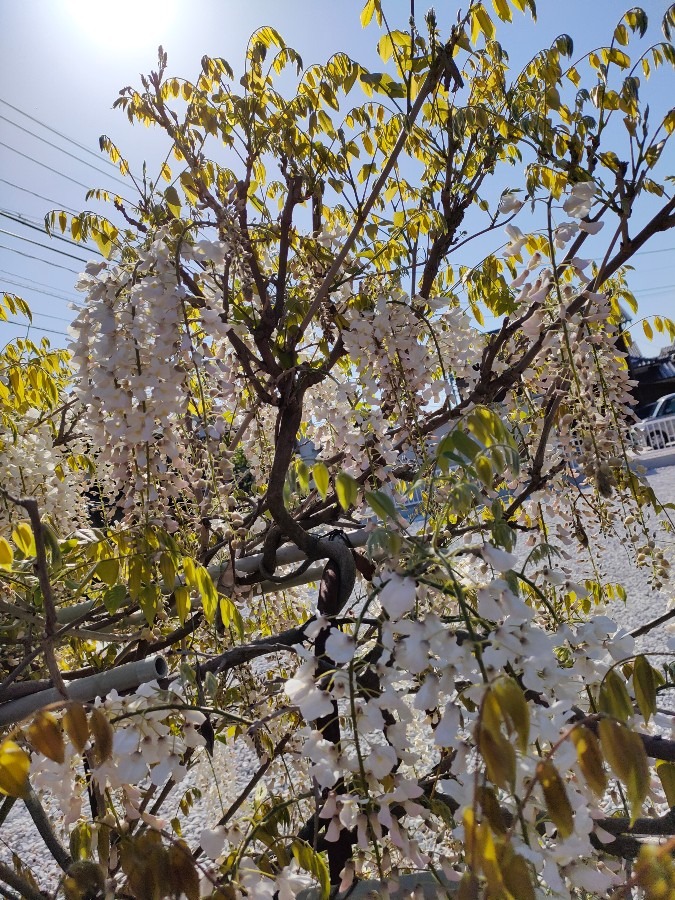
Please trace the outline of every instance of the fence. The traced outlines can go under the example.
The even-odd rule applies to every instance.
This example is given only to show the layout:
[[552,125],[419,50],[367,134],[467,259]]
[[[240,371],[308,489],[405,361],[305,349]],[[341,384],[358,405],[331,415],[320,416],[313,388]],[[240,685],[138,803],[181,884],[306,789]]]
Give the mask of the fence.
[[641,449],[653,449],[657,450],[662,449],[671,444],[675,444],[675,415],[670,415],[651,419],[646,419],[634,427],[633,432]]

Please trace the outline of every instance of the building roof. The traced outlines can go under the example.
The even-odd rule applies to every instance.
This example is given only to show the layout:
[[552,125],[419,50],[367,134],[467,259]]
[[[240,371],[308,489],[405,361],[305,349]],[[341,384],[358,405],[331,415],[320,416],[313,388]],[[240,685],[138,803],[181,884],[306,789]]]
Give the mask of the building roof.
[[650,380],[655,381],[675,379],[675,353],[671,353],[667,358],[662,356],[649,358],[633,356],[628,356],[628,364],[632,375],[639,378],[648,376]]

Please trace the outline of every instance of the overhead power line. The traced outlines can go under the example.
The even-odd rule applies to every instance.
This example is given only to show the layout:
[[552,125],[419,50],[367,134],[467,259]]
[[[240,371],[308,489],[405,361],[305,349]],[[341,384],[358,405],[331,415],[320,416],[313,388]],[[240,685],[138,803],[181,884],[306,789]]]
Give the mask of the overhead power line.
[[39,311],[31,310],[31,316],[34,320],[35,317],[50,319],[67,323],[71,323],[76,316],[68,317],[64,317],[46,313]]
[[[0,209],[0,216],[4,217],[24,226],[35,230],[44,235],[60,241],[65,242],[73,246],[83,248],[82,243],[73,240],[62,235],[47,232],[44,227],[34,223],[25,217],[18,213],[13,213],[6,210]],[[87,251],[97,255],[104,256],[95,248],[86,246]]]
[[58,294],[36,287],[32,285],[7,278],[0,273],[0,282],[2,282],[24,290],[52,297],[67,303],[76,303],[71,298],[62,296]]
[[[53,289],[56,287],[52,284],[39,281],[25,275],[7,270],[0,269],[0,274],[9,278],[18,278],[44,288]],[[57,288],[55,289],[59,290],[61,289]]]
[[54,268],[59,268],[70,272],[77,275],[81,275],[81,271],[59,264],[55,263],[50,260],[46,260],[33,254],[26,253],[13,247],[9,247],[6,245],[0,244],[0,249],[2,249],[22,256],[31,259],[41,262]]
[[4,142],[0,141],[0,145],[22,157],[31,161],[42,167],[87,190],[90,190],[89,186],[73,178],[58,170],[53,168],[29,155],[22,152]]
[[38,325],[31,323],[24,323],[9,319],[0,320],[0,324],[11,324],[21,328],[25,328],[29,330],[33,328],[42,332],[61,335],[67,337],[71,336],[66,332],[48,328],[44,328]]
[[120,178],[111,174],[76,155],[41,136],[29,129],[22,126],[8,118],[0,114],[0,119],[17,128],[60,152],[102,174],[126,186],[127,182]]
[[38,193],[30,190],[25,187],[16,184],[4,178],[0,178],[0,182],[18,190],[45,201],[73,214],[77,214],[77,211],[63,204],[58,201]]
[[7,230],[0,228],[0,234],[4,234],[42,248],[54,253],[68,257],[84,263],[86,264],[89,260],[50,246]]
[[[13,105],[0,97],[0,103],[29,119],[47,130],[53,133],[101,161],[101,156],[90,149],[90,148],[71,137],[59,131],[19,108]],[[115,168],[114,164],[109,160],[103,158],[103,161],[113,168]]]

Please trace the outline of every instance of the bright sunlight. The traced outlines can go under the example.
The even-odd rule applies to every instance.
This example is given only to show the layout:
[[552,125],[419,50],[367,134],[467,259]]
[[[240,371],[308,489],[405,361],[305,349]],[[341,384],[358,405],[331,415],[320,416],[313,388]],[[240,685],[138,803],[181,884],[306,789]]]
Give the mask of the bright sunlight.
[[118,53],[156,45],[165,33],[166,25],[171,23],[175,15],[176,7],[176,0],[118,0],[113,4],[99,0],[63,0],[64,6],[75,28],[79,29],[86,38],[98,44],[113,48]]

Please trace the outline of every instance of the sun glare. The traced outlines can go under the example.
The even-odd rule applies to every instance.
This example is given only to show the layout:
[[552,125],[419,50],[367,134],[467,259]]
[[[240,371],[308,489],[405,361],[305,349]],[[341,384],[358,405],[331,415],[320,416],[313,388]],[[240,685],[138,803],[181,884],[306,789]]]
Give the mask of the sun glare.
[[176,10],[176,0],[115,0],[114,4],[106,0],[62,0],[73,28],[81,31],[83,37],[99,45],[114,48],[116,52],[155,46],[166,38],[167,26],[171,24]]

